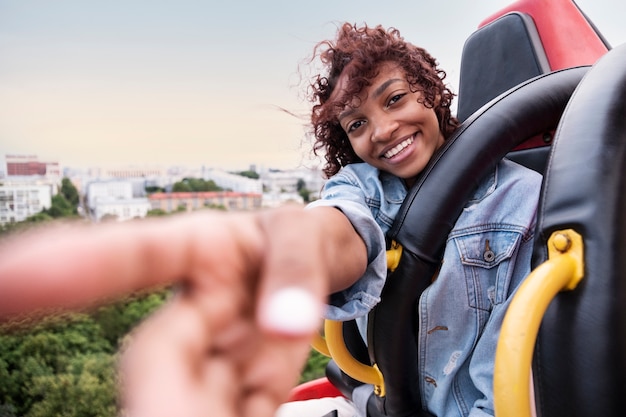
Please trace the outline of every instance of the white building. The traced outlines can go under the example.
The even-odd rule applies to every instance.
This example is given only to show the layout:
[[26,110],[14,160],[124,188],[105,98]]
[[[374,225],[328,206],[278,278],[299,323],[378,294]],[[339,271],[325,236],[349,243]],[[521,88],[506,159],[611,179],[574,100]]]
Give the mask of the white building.
[[269,171],[261,175],[261,179],[266,193],[294,193],[299,191],[298,189],[302,182],[304,186],[314,195],[319,195],[325,181],[320,170],[304,169],[300,169],[277,171]]
[[107,199],[98,201],[92,212],[92,218],[97,222],[109,217],[118,221],[125,221],[137,218],[145,218],[151,207],[149,200],[146,198],[134,198],[121,200],[113,199]]
[[89,210],[94,210],[96,205],[100,201],[123,200],[129,200],[133,198],[133,184],[129,181],[121,181],[116,180],[112,181],[98,181],[87,184],[86,194],[87,196],[86,202]]
[[134,186],[133,181],[127,180],[114,180],[112,181],[103,181],[93,182],[87,185],[87,194],[86,198],[87,210],[92,219],[97,222],[101,221],[105,216],[115,218],[119,221],[129,220],[135,218],[144,218],[151,208],[148,198],[136,198],[134,194]]
[[263,191],[263,183],[259,180],[250,178],[239,175],[229,173],[221,170],[213,169],[209,169],[204,173],[203,178],[206,181],[211,180],[215,182],[215,184],[223,189],[243,193],[252,193],[261,194]]
[[17,185],[0,185],[0,224],[25,221],[29,217],[51,207],[52,189],[49,185],[44,185],[15,184]]

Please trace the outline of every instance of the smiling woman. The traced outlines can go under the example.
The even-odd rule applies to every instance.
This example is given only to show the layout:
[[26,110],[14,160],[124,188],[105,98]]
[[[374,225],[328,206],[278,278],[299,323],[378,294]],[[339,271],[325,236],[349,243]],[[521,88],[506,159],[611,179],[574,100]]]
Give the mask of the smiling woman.
[[[437,62],[425,49],[406,43],[397,30],[390,30],[388,34],[382,27],[357,29],[345,23],[339,33],[336,47],[319,50],[319,60],[333,66],[327,76],[319,75],[314,82],[313,99],[319,102],[313,108],[312,117],[313,129],[316,135],[315,150],[325,152],[326,165],[323,172],[329,176],[336,174],[343,165],[363,161],[405,179],[414,178],[423,168],[434,152],[455,129],[458,123],[451,115],[452,92],[444,85],[445,72],[437,67]],[[412,149],[418,148],[419,154],[409,158],[415,166],[407,168],[396,155],[405,141]],[[373,38],[370,43],[364,43],[363,37]]]
[[[417,176],[424,168],[434,153],[444,143],[444,137],[439,128],[439,123],[434,109],[425,105],[423,92],[412,90],[405,71],[398,65],[388,64],[379,66],[378,74],[371,82],[371,86],[363,90],[355,100],[359,105],[339,115],[338,121],[348,136],[352,149],[362,161],[405,180],[409,187],[413,184]],[[342,85],[342,77],[337,84]]]
[[[452,93],[444,84],[445,72],[439,68],[435,59],[423,49],[405,41],[397,30],[345,23],[333,39],[319,43],[316,51],[325,68],[312,82],[312,119],[316,151],[324,151],[326,162],[325,171],[330,177],[320,197],[306,208],[311,212],[324,208],[335,208],[348,220],[365,247],[367,263],[344,259],[353,269],[365,269],[360,276],[344,275],[330,278],[331,293],[326,318],[339,321],[358,320],[361,334],[365,333],[364,322],[385,293],[387,276],[386,239],[412,184],[459,126],[450,109]],[[406,334],[409,339],[417,330],[419,367],[416,378],[424,409],[438,416],[493,415],[493,361],[500,324],[514,290],[529,272],[535,216],[541,181],[540,174],[506,160],[489,169],[487,175],[471,179],[476,186],[462,191],[471,196],[449,234],[443,258],[437,262],[438,272],[417,305],[404,312],[400,321],[415,324]],[[341,417],[367,413],[366,404],[373,387],[365,385],[351,400],[336,398],[287,403],[279,408],[279,416],[311,417],[336,409]],[[417,410],[393,410],[400,415],[409,415]],[[384,398],[381,387],[373,391]]]

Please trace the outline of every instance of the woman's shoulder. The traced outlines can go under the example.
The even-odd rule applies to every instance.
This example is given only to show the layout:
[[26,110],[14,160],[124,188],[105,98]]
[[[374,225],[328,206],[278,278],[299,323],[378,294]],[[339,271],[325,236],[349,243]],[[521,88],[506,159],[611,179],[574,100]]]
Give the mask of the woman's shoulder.
[[328,185],[344,184],[348,183],[356,186],[363,190],[365,194],[370,196],[379,195],[392,200],[403,199],[406,195],[407,190],[403,180],[391,174],[374,167],[366,163],[354,163],[345,166],[334,176],[329,179]]
[[320,200],[346,200],[359,201],[366,206],[379,208],[384,206],[401,204],[405,197],[407,192],[405,185],[401,179],[392,175],[379,170],[365,163],[355,163],[344,167],[326,182],[320,196]]
[[373,181],[377,182],[380,174],[379,170],[366,163],[354,163],[342,167],[341,170],[327,180],[325,188],[327,188],[339,185],[350,185],[365,189],[371,187]]
[[518,163],[505,158],[497,165],[497,169],[499,173],[499,177],[506,180],[510,179],[514,179],[532,182],[537,184],[537,182],[541,183],[543,176],[539,173]]
[[464,230],[468,228],[484,227],[487,223],[495,227],[499,225],[519,226],[521,231],[532,227],[541,188],[542,176],[536,172],[509,160],[502,160],[479,184],[472,197],[466,205],[455,226],[455,230]]
[[497,166],[497,185],[502,191],[507,193],[526,197],[535,196],[539,196],[541,185],[543,180],[543,176],[537,172],[520,164],[504,158]]

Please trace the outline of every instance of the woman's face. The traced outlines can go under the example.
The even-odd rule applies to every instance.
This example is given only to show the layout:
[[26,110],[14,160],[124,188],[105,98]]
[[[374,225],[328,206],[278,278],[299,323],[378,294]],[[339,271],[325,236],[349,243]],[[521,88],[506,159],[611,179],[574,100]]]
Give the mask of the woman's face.
[[[339,123],[346,133],[355,152],[363,161],[375,167],[404,179],[410,187],[417,176],[424,168],[434,153],[444,142],[444,137],[439,128],[439,124],[434,110],[423,105],[420,101],[423,97],[421,92],[412,92],[403,69],[394,63],[386,63],[381,65],[378,76],[371,81],[371,85],[366,87],[353,102],[355,106],[347,106],[338,116]],[[346,83],[340,76],[338,90]]]

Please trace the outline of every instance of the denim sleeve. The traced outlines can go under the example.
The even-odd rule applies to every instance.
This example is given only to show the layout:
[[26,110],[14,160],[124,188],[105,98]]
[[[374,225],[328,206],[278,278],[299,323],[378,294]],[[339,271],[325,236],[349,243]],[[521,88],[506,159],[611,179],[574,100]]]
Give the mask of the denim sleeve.
[[380,295],[387,275],[386,246],[384,234],[381,228],[376,222],[367,202],[362,186],[358,177],[347,172],[340,172],[327,182],[322,193],[322,198],[309,204],[306,209],[325,206],[338,208],[349,220],[366,245],[368,262],[367,269],[361,278],[348,289],[330,295],[329,302],[325,314],[325,318],[335,320],[345,321],[366,315],[380,300]]

